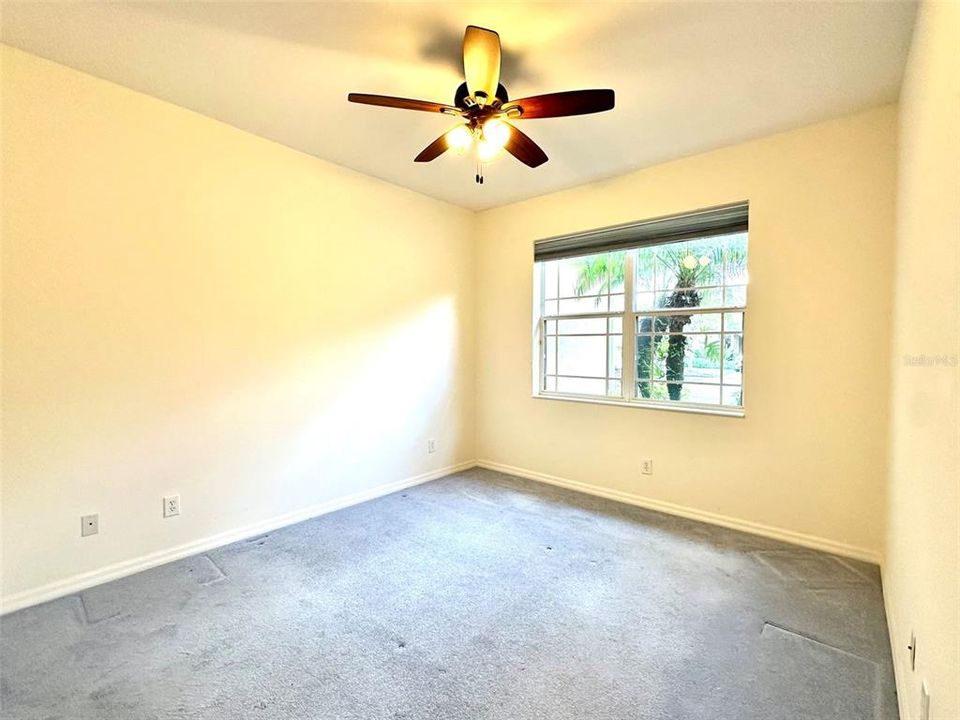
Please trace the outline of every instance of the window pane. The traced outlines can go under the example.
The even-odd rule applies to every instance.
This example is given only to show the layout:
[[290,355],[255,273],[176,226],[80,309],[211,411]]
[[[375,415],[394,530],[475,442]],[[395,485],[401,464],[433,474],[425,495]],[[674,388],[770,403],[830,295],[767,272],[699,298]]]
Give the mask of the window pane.
[[743,313],[726,313],[724,316],[724,330],[728,332],[733,331],[738,331],[742,330],[743,324]]
[[712,386],[684,383],[682,387],[680,400],[686,402],[715,405],[720,404],[720,386]]
[[682,315],[660,315],[656,317],[660,324],[665,326],[662,331],[673,333],[696,333],[719,332],[721,328],[721,313],[693,313]]
[[544,304],[544,316],[553,316],[557,315],[558,305],[556,299],[551,301],[546,301]]
[[[638,398],[663,399],[690,402],[705,402],[704,397],[714,397],[713,404],[719,404],[719,393],[712,389],[694,386],[719,386],[722,349],[721,335],[717,333],[673,334],[645,335],[640,333],[637,337],[637,360]],[[739,373],[733,373],[732,377],[739,383]],[[683,391],[689,384],[691,388],[688,392]],[[655,321],[662,321],[662,316]]]
[[[731,234],[643,248],[636,250],[634,307],[638,313],[636,324],[636,397],[713,405],[732,403],[742,381],[742,345],[743,313],[722,313],[725,307],[745,307],[747,290],[747,233]],[[668,311],[662,314],[642,314],[645,310]]]
[[724,298],[724,305],[728,307],[741,307],[746,305],[746,286],[736,286],[732,287],[726,287]]
[[602,396],[606,394],[606,381],[602,379],[571,378],[561,376],[557,378],[556,391],[561,393],[582,394]]
[[[745,300],[747,243],[746,233],[735,233],[726,235],[697,239],[638,249],[636,254],[635,305],[636,309],[675,307],[679,306],[716,307],[723,306],[728,300],[724,293],[725,286],[737,286]],[[695,296],[695,302],[678,302],[678,296],[685,294]],[[733,293],[730,297],[739,298],[738,293]]]
[[635,259],[636,271],[635,290],[637,293],[646,292],[651,292],[655,290],[654,278],[656,274],[655,270],[656,258],[656,253],[653,247],[645,247],[637,250],[637,254]]
[[739,370],[742,366],[742,359],[743,337],[741,333],[729,333],[724,336],[725,345],[724,360],[724,368]]
[[723,246],[724,276],[724,285],[747,285],[747,236],[745,232],[726,236]]
[[606,338],[602,336],[592,336],[580,337],[560,336],[558,347],[558,373],[562,375],[570,375],[596,377],[602,378],[606,377]]
[[609,278],[606,292],[613,294],[618,293],[622,294],[624,291],[625,280],[624,275],[626,251],[610,252],[607,257],[607,261],[609,266]]
[[557,260],[559,271],[558,289],[560,297],[572,297],[582,293],[577,293],[578,281],[580,274],[579,266],[582,261],[576,258]]
[[562,335],[567,334],[606,334],[607,318],[586,318],[564,319],[557,321],[558,332]]
[[650,388],[650,393],[647,397],[654,400],[667,400],[681,402],[720,405],[720,386],[701,385],[690,383],[679,383],[655,381],[648,384]]
[[720,307],[724,306],[724,301],[722,288],[718,287],[712,287],[699,290],[699,307]]
[[[724,306],[723,291],[719,286],[714,288],[703,288],[699,289],[662,291],[655,293],[654,304],[657,309],[664,309],[678,307],[694,307],[711,308]],[[648,309],[639,307],[636,309]]]
[[562,315],[607,312],[608,308],[608,298],[605,296],[587,296],[576,298],[561,299],[559,302],[559,314]]
[[743,351],[743,336],[740,334],[726,334],[724,337],[724,353],[723,360],[724,376],[723,381],[725,385],[738,385],[742,384]]
[[635,309],[640,310],[650,310],[655,308],[655,293],[651,292],[638,292],[636,295],[636,302]]
[[682,379],[690,382],[720,384],[721,338],[719,334],[700,335],[686,336],[686,351]]
[[662,291],[671,289],[677,285],[678,281],[677,275],[674,268],[674,263],[669,261],[665,262],[663,257],[658,255],[652,275],[652,280],[655,290]]
[[[608,295],[612,293],[623,293],[625,260],[626,252],[620,251],[551,261],[547,264],[556,263],[558,272],[557,295],[546,297],[575,298],[585,296]],[[604,310],[607,305],[604,300]]]
[[558,261],[549,261],[544,264],[544,299],[558,298]]
[[723,405],[727,406],[742,407],[742,387],[731,387],[723,386]]
[[607,376],[611,378],[618,378],[622,377],[622,335],[611,335],[608,340],[609,344],[608,361],[608,372]]
[[636,397],[640,399],[661,400],[670,400],[667,389],[667,384],[663,382],[642,380],[637,383]]
[[544,372],[543,389],[547,392],[604,396],[609,393],[622,398],[623,348],[623,315],[610,316],[611,303],[615,314],[623,311],[625,253],[610,253],[581,258],[545,262],[544,273],[552,272],[557,283],[549,284],[545,275],[543,287],[555,296],[544,300],[544,310],[554,315],[545,324],[543,368]]
[[546,374],[556,374],[556,337],[547,337],[545,345],[545,362],[544,366]]
[[684,331],[695,332],[719,332],[721,328],[721,313],[699,313],[691,316],[691,320]]
[[637,369],[636,371],[638,379],[649,379],[659,377],[654,373],[655,359],[655,349],[652,336],[647,335],[639,335],[636,340],[637,354]]
[[673,295],[672,291],[667,291],[665,292],[658,292],[654,294],[654,302],[653,307],[660,309],[668,307]]

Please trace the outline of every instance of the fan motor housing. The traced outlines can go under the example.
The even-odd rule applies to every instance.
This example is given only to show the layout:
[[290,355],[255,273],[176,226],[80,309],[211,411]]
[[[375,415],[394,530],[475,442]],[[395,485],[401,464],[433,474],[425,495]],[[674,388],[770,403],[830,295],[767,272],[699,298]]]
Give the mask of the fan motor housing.
[[[455,95],[454,106],[464,109],[470,108],[466,100],[470,95],[466,82],[463,82],[457,89]],[[502,105],[507,102],[509,98],[506,88],[502,84],[498,84],[496,97]]]

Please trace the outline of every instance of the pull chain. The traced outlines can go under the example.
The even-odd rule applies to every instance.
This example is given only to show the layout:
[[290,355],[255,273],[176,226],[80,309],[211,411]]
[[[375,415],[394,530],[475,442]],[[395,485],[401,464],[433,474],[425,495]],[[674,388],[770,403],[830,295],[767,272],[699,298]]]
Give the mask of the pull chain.
[[477,171],[475,177],[475,182],[478,184],[483,184],[484,182],[482,163],[478,161],[477,166]]

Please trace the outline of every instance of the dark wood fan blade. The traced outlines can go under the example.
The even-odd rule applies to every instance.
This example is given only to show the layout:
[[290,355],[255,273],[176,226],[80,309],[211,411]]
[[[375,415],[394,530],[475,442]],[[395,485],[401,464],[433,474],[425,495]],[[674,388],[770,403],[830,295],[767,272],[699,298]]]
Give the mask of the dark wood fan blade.
[[510,129],[510,136],[503,148],[506,150],[520,161],[532,168],[537,167],[548,161],[548,158],[544,151],[530,138],[508,122],[507,124]]
[[358,93],[349,93],[348,101],[356,103],[395,108],[431,112],[435,112],[459,115],[461,110],[452,106],[438,103],[413,99]]
[[615,92],[611,89],[591,89],[553,93],[513,100],[503,106],[505,110],[518,107],[521,111],[519,118],[525,119],[559,117],[594,113],[606,111],[612,109],[615,104]]
[[415,162],[429,162],[435,159],[444,153],[448,149],[447,134],[446,132],[429,145],[415,158]]

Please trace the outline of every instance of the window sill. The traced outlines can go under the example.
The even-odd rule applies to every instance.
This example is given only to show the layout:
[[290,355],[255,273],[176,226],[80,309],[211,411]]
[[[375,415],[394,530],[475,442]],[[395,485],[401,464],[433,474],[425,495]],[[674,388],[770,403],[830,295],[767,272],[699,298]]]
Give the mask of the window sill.
[[567,395],[555,393],[532,393],[534,399],[562,401],[645,409],[661,410],[672,412],[699,414],[724,417],[745,418],[745,412],[744,408],[726,408],[689,405],[672,405],[663,403],[644,401],[630,401],[599,397]]

